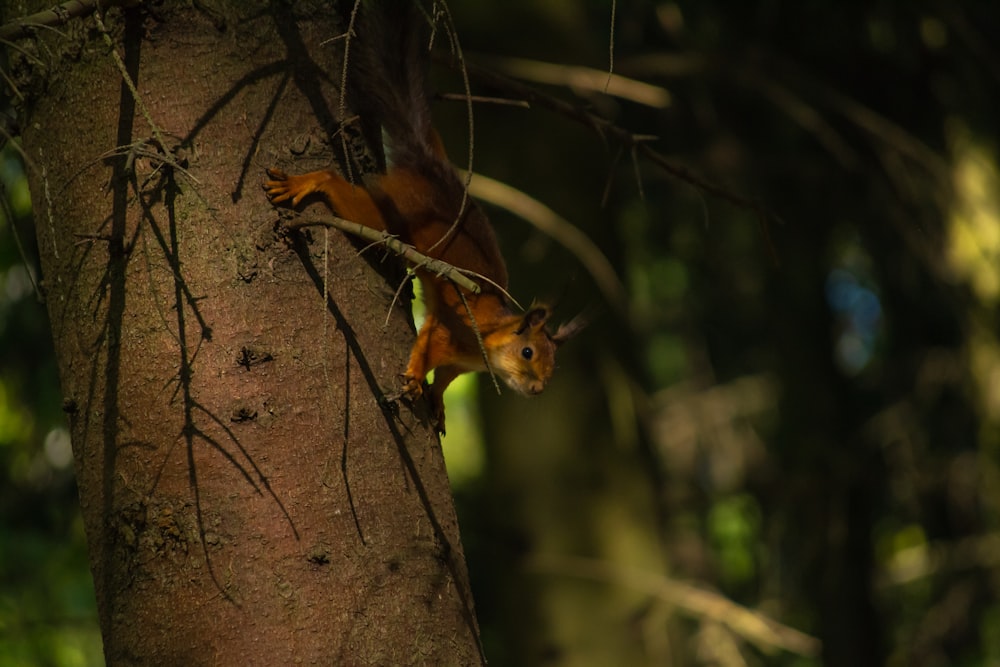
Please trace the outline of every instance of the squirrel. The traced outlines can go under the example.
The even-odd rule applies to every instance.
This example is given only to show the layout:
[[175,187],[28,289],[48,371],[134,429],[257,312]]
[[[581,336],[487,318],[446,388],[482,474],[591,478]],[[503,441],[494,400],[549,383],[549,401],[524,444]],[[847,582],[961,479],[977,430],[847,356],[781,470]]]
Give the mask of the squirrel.
[[[290,176],[277,169],[268,169],[264,188],[272,203],[290,202],[295,207],[308,195],[319,194],[340,218],[395,235],[426,256],[445,262],[477,277],[482,290],[475,294],[420,266],[412,267],[422,284],[427,313],[412,348],[398,397],[420,398],[428,372],[436,371],[428,393],[437,429],[444,434],[443,392],[456,377],[467,372],[492,371],[519,394],[540,394],[554,371],[556,349],[584,325],[579,317],[551,332],[546,326],[551,315],[549,306],[535,303],[525,314],[516,313],[507,296],[508,272],[491,223],[479,205],[466,194],[465,186],[447,157],[440,136],[432,124],[426,84],[426,55],[420,49],[422,30],[414,29],[414,22],[426,22],[411,8],[409,20],[400,20],[400,13],[387,12],[381,21],[360,21],[350,60],[354,84],[361,85],[355,106],[364,122],[381,124],[389,164],[385,172],[366,176],[362,184],[351,183],[331,169]],[[383,3],[386,8],[404,10],[417,4],[410,0]]]

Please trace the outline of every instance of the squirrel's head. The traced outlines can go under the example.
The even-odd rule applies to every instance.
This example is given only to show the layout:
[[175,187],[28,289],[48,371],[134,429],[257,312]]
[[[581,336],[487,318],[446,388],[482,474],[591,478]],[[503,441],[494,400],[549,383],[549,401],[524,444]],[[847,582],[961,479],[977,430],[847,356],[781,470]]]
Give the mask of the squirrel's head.
[[533,395],[541,393],[551,376],[555,367],[555,354],[559,346],[587,325],[581,316],[558,328],[555,333],[550,333],[546,327],[550,312],[548,306],[534,305],[519,320],[515,320],[505,334],[503,344],[490,351],[490,365],[508,386],[522,394]]

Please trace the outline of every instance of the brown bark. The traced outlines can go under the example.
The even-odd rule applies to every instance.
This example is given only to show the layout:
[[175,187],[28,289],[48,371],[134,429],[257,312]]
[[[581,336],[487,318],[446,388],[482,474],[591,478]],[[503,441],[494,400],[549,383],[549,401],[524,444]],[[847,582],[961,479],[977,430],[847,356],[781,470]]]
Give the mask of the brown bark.
[[[258,185],[266,165],[300,171],[327,166],[333,158],[341,45],[336,17],[316,3],[241,2],[213,3],[211,15],[179,1],[104,17],[151,120],[163,130],[159,142],[90,18],[75,61],[64,60],[34,109],[24,133],[44,278],[73,443],[107,659],[109,665],[472,664],[483,662],[457,525],[438,440],[420,410],[380,404],[380,395],[396,388],[412,337],[404,305],[391,306],[399,268],[378,249],[359,254],[356,246],[335,231],[283,234]],[[179,162],[168,165],[164,148]]]

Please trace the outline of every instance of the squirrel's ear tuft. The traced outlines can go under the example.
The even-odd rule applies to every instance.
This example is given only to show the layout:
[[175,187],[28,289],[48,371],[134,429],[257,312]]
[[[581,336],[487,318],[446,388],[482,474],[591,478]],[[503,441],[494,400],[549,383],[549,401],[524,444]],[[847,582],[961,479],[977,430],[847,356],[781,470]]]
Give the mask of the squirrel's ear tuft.
[[545,324],[549,316],[549,311],[547,307],[541,306],[533,306],[524,316],[515,334],[520,335],[529,330],[534,331]]
[[586,313],[581,313],[567,323],[560,325],[554,334],[550,336],[551,340],[559,347],[565,342],[583,330],[589,323],[591,318]]

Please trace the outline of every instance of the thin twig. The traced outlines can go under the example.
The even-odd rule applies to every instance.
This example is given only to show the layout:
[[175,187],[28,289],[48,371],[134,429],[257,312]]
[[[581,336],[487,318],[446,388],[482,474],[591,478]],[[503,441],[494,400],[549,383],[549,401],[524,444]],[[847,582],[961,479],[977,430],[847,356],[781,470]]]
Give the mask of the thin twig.
[[15,217],[7,199],[6,194],[1,184],[0,186],[0,212],[2,212],[8,223],[24,268],[34,291],[38,302],[44,304],[44,296],[31,270],[31,265],[17,229]]
[[14,82],[4,70],[0,67],[0,76],[20,103],[24,101],[24,97]]
[[[467,68],[472,76],[484,82],[489,86],[510,92],[516,96],[527,100],[530,104],[545,108],[583,124],[597,132],[603,138],[612,137],[620,140],[623,145],[630,146],[636,143],[635,136],[631,132],[615,126],[609,121],[587,110],[567,102],[487,68],[472,64],[466,63]],[[452,67],[456,66],[454,62],[448,62]]]
[[630,151],[630,155],[639,196],[641,201],[645,201],[645,195],[642,182],[641,170],[637,156],[637,146],[633,145]]
[[612,0],[611,5],[611,14],[609,32],[609,59],[608,74],[603,91],[607,93],[613,77],[614,68],[615,34],[615,27],[617,8],[617,4],[616,0]]
[[[432,272],[451,281],[457,286],[474,294],[480,293],[481,289],[478,285],[464,276],[462,270],[443,261],[434,259],[420,253],[411,245],[404,243],[392,235],[334,216],[323,216],[318,218],[300,219],[287,222],[286,226],[290,229],[298,229],[310,226],[322,226],[339,230],[385,246],[408,261],[416,268]],[[489,361],[484,342],[474,314],[463,290],[458,288],[457,292],[470,318],[470,326],[476,337],[487,370],[499,395],[500,385]]]
[[465,276],[462,270],[446,262],[432,258],[419,252],[411,245],[403,242],[391,235],[335,216],[319,216],[306,219],[298,219],[287,222],[286,226],[291,229],[298,229],[311,226],[322,226],[334,228],[361,238],[383,245],[406,260],[417,269],[425,270],[446,278],[472,293],[477,294],[481,292],[480,286]]
[[466,108],[468,123],[467,127],[469,142],[466,169],[467,174],[463,189],[463,194],[456,217],[448,230],[433,244],[427,250],[432,251],[439,245],[443,243],[455,233],[463,218],[469,203],[469,185],[473,171],[474,151],[474,116],[471,95],[471,86],[465,60],[449,8],[444,0],[436,0],[435,4],[441,7],[440,13],[444,18],[444,26],[451,43],[454,56],[457,61],[459,70],[461,74],[466,98]]
[[605,208],[607,206],[610,196],[614,180],[616,169],[624,152],[624,146],[619,146],[609,166],[608,173],[601,199],[601,208]]
[[473,95],[449,93],[438,93],[437,98],[446,101],[461,101],[466,102],[471,101],[477,103],[486,103],[504,106],[514,106],[522,108],[530,108],[530,104],[525,100]]
[[[611,138],[629,148],[635,147],[637,153],[657,166],[672,177],[706,193],[728,202],[733,205],[762,214],[769,220],[778,220],[777,216],[764,208],[759,202],[736,194],[725,188],[706,181],[689,170],[672,162],[648,144],[649,136],[636,134],[586,109],[567,102],[486,68],[465,62],[465,67],[471,76],[484,82],[488,85],[508,92],[517,97],[524,98],[532,105],[542,107],[576,121],[592,129],[604,139]],[[456,66],[454,62],[449,62],[452,67]]]
[[[337,130],[340,135],[342,149],[345,156],[350,156],[347,133],[341,130],[351,121],[345,119],[347,112],[348,73],[349,68],[351,44],[361,0],[355,0],[351,12],[347,29],[343,35],[344,44],[338,105],[338,115],[340,119],[341,127]],[[345,159],[345,175],[347,182],[355,183],[355,178],[351,159]]]
[[134,82],[112,39],[109,31],[104,23],[100,11],[94,15],[99,30],[123,79],[155,138],[165,153],[165,161],[176,167],[180,167],[173,161],[173,157],[166,153],[166,143],[163,139],[162,133],[138,92]]
[[[34,28],[61,25],[65,24],[74,18],[85,16],[95,11],[99,0],[71,0],[40,12],[8,22],[0,27],[0,39],[20,39],[31,35]],[[102,0],[103,7],[137,4],[136,0]]]
[[[28,60],[41,67],[45,66],[43,61],[23,47],[16,43],[16,42],[4,39],[0,39],[0,44],[9,48],[21,54]],[[61,33],[59,33],[61,37],[66,37]]]
[[0,123],[0,136],[5,140],[1,143],[6,146],[10,146],[13,150],[19,154],[25,165],[29,169],[37,169],[36,164],[24,150],[18,142],[14,140],[14,136],[5,129],[2,123]]
[[485,345],[474,314],[464,294],[461,290],[457,290],[459,296],[463,304],[470,319],[470,324],[475,336],[487,371],[493,383],[497,394],[501,394],[501,389],[495,373],[490,363]]
[[392,312],[401,295],[407,284],[410,283],[415,275],[412,271],[408,271],[401,281],[394,294],[389,306],[383,326],[388,327]]
[[492,286],[499,292],[512,304],[522,311],[524,311],[523,307],[504,286],[481,273],[459,267],[454,267],[462,274],[484,282]]
[[147,142],[143,141],[134,142],[130,147],[129,162],[133,161],[135,155],[145,155],[166,164],[192,181],[195,195],[204,203],[208,204],[197,188],[198,181],[185,169],[177,161],[176,156],[169,151],[163,136],[163,132],[153,118],[151,113],[141,97],[131,76],[113,41],[100,12],[95,12],[94,17],[97,25],[125,84],[129,90],[136,104],[147,123],[162,154],[145,153],[143,149]]
[[581,66],[560,64],[512,57],[486,59],[490,65],[510,76],[526,81],[567,87],[575,91],[602,93],[654,108],[665,108],[671,105],[672,98],[670,92],[661,86],[654,85],[603,70]]

